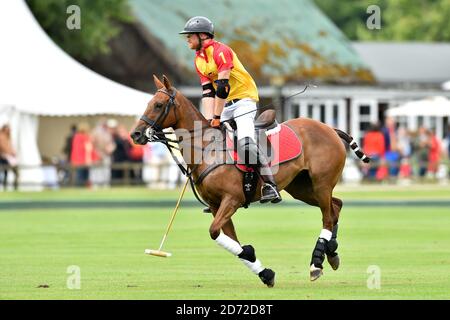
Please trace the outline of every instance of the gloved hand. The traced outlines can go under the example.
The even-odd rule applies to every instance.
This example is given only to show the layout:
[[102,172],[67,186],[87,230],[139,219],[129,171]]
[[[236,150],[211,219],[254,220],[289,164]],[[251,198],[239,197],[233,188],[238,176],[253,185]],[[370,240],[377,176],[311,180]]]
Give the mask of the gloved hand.
[[220,124],[221,124],[220,120],[220,116],[214,115],[214,117],[210,122],[210,126],[214,128],[220,128]]

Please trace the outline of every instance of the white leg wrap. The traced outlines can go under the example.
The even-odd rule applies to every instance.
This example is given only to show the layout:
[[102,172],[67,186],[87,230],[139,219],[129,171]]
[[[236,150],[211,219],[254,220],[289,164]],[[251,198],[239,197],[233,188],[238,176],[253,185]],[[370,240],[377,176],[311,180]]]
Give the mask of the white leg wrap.
[[221,232],[217,238],[215,240],[217,244],[236,256],[240,254],[243,250],[239,243],[229,237],[222,232]]
[[247,260],[243,259],[240,259],[254,274],[258,275],[264,268],[261,263],[259,259],[256,259],[256,261],[252,263]]
[[321,234],[320,232],[319,238],[322,238],[328,241],[330,241],[332,236],[332,232],[326,229],[322,229]]

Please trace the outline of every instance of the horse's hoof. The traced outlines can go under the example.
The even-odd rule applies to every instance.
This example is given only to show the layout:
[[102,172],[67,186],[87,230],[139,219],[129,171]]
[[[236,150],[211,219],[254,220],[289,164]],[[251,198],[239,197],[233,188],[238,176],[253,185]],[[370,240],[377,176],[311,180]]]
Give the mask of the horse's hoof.
[[315,267],[313,263],[310,267],[310,280],[313,281],[317,280],[323,273],[322,269],[320,268]]
[[270,288],[274,286],[275,273],[273,270],[265,268],[264,270],[263,270],[258,274],[261,281],[269,287],[271,287]]
[[334,271],[338,269],[340,264],[340,260],[339,255],[336,254],[336,255],[332,257],[332,256],[327,255],[327,260],[330,265]]

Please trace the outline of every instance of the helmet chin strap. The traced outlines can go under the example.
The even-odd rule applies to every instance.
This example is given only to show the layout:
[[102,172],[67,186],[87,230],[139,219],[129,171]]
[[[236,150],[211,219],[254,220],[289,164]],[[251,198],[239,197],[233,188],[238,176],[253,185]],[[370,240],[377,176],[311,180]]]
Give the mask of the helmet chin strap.
[[198,37],[199,45],[196,49],[198,51],[202,49],[203,45],[203,40],[201,38],[199,33],[196,33],[197,39]]

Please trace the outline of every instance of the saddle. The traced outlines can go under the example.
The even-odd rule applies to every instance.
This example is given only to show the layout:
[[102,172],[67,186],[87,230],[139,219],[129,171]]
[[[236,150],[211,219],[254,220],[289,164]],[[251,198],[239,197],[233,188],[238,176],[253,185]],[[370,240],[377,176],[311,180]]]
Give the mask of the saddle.
[[[276,119],[274,110],[266,110],[255,120],[255,135],[260,151],[265,153],[270,162],[271,167],[293,160],[300,156],[302,152],[302,144],[300,139],[294,131],[287,125],[283,123],[279,124]],[[226,147],[229,156],[238,169],[244,172],[253,172],[253,168],[245,164],[243,160],[239,158],[237,150],[237,137],[234,133],[229,131],[226,137]]]
[[[296,159],[302,154],[302,144],[300,139],[294,131],[286,124],[279,124],[276,119],[276,114],[274,110],[267,110],[259,115],[255,122],[255,135],[260,151],[265,153],[271,167]],[[250,166],[246,165],[244,161],[240,159],[237,150],[237,137],[232,129],[226,136],[226,147],[228,156],[237,168],[243,172],[243,188],[246,199],[245,208],[247,208],[254,196],[258,182],[258,177],[254,169]]]

